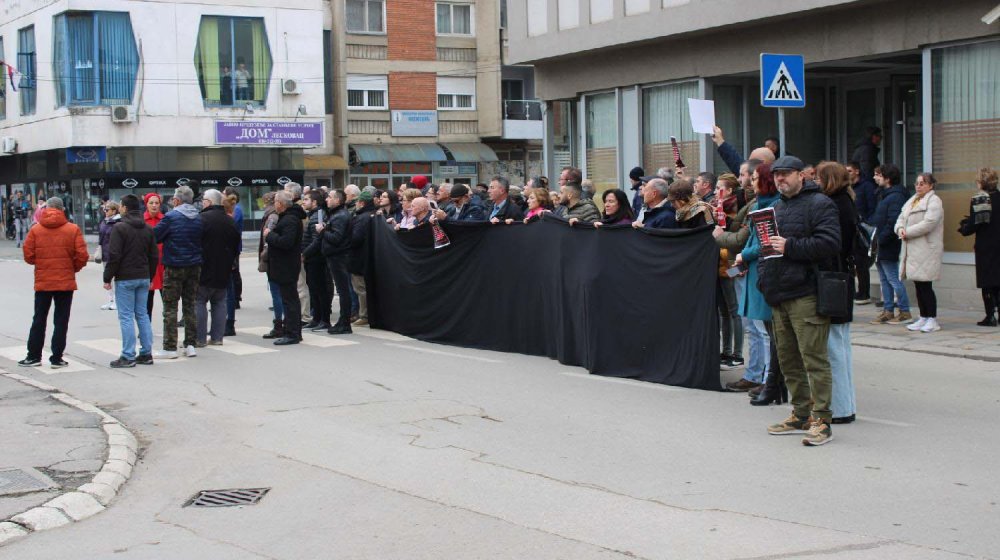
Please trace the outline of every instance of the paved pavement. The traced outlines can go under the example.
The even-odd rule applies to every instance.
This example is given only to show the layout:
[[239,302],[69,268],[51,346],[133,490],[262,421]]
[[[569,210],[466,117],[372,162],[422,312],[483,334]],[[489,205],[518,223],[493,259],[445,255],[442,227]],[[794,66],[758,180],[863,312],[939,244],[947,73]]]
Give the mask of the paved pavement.
[[[543,358],[426,344],[391,333],[361,329],[350,337],[308,336],[304,345],[278,350],[258,337],[268,324],[266,291],[260,274],[245,274],[245,299],[234,337],[196,357],[127,370],[107,369],[120,344],[114,313],[100,311],[99,267],[90,265],[81,273],[73,311],[67,369],[17,368],[31,312],[29,266],[0,261],[0,275],[11,288],[0,293],[0,367],[52,386],[115,415],[142,440],[145,448],[130,480],[106,510],[82,522],[28,536],[0,547],[0,559],[199,558],[786,558],[877,559],[1000,558],[1000,486],[993,468],[1000,456],[990,431],[1000,389],[1000,363],[867,346],[860,339],[854,351],[860,421],[835,428],[835,441],[823,448],[804,448],[795,437],[768,437],[763,426],[787,415],[788,407],[751,408],[742,394],[696,391],[601,377]],[[62,406],[35,389],[6,384],[0,376],[0,422],[23,447],[24,408]],[[183,507],[199,489],[271,488],[258,505],[233,508]],[[6,432],[1,463],[45,467],[73,441],[31,439],[40,448],[9,453]],[[858,324],[855,338],[902,336],[901,328]],[[913,339],[920,342],[960,330],[946,323],[945,330]],[[54,434],[95,428],[57,428],[43,422]]]

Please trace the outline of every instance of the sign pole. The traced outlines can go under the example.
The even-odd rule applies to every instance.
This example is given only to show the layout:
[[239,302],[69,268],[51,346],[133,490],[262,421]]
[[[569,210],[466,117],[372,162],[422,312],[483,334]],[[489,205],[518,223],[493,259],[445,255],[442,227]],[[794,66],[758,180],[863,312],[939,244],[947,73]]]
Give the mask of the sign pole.
[[780,157],[784,157],[786,154],[785,122],[785,116],[784,109],[779,107],[777,110],[778,112],[779,144],[779,149]]

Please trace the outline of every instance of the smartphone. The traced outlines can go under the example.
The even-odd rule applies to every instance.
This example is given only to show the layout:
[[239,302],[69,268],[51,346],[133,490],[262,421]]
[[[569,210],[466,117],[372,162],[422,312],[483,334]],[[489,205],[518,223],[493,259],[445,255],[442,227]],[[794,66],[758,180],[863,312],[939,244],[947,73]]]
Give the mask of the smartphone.
[[740,275],[744,271],[738,266],[734,266],[727,269],[726,271],[727,277],[734,278]]

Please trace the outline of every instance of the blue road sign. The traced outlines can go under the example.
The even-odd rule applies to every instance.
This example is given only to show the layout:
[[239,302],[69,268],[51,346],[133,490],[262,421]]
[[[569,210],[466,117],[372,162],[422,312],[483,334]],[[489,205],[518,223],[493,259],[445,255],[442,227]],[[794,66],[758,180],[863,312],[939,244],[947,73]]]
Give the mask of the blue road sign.
[[799,55],[775,54],[760,53],[760,80],[761,102],[762,107],[781,108],[803,108],[806,104],[805,92],[804,63],[803,56]]

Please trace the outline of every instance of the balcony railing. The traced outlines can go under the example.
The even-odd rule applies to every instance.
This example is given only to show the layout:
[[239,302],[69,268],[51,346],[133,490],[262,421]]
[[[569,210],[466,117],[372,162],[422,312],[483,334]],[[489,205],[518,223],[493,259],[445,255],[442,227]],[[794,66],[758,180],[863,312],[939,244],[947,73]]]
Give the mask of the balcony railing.
[[538,121],[542,121],[542,108],[541,101],[537,100],[503,100],[503,120],[517,120]]

